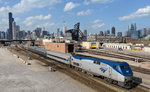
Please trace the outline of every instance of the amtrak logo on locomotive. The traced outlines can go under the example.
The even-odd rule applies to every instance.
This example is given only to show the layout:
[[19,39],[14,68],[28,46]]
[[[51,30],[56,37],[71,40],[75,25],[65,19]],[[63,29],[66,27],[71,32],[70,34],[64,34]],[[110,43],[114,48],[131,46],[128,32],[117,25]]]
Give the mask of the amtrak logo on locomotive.
[[100,67],[102,68],[99,68],[104,74],[107,70],[108,69],[104,67]]

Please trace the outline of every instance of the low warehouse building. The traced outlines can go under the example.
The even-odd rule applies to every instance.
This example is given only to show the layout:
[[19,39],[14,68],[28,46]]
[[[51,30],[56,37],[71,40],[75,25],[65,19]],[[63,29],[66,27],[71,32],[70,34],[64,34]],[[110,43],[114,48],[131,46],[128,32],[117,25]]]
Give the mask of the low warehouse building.
[[75,44],[73,43],[52,43],[46,42],[45,45],[45,49],[58,52],[67,53],[74,53],[75,51]]
[[95,49],[99,48],[99,42],[82,42],[82,47],[85,49],[93,49],[91,48]]
[[145,46],[143,49],[144,52],[150,52],[150,46]]
[[105,43],[101,46],[108,48],[114,48],[118,49],[121,48],[122,49],[131,50],[131,44],[127,44],[119,43]]

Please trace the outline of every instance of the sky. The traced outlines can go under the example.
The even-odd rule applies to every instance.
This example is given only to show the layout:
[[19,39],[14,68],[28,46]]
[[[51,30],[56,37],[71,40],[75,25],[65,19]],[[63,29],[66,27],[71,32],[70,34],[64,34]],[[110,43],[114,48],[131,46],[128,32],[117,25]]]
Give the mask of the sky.
[[16,24],[20,26],[21,30],[33,30],[37,27],[43,27],[51,33],[51,32],[55,32],[59,27],[62,31],[64,25],[67,26],[67,29],[72,29],[74,25],[78,22],[80,22],[80,28],[82,31],[85,29],[90,33],[99,33],[99,31],[103,31],[109,29],[110,31],[113,26],[115,27],[117,32],[123,32],[127,31],[129,25],[134,22],[137,24],[137,29],[148,28],[150,28],[150,0],[0,0],[0,31],[6,31],[8,27],[8,12],[12,12],[15,19]]

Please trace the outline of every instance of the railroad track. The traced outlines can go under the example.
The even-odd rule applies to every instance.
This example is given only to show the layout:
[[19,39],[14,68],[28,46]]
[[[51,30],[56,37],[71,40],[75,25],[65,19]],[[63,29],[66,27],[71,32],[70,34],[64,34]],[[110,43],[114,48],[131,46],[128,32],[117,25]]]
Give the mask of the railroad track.
[[[82,83],[98,91],[103,92],[116,92],[114,91],[123,92],[148,92],[144,90],[146,89],[144,89],[137,87],[133,88],[129,90],[127,90],[116,85],[110,84],[102,79],[98,78],[99,77],[94,77],[88,76],[88,75],[78,71],[74,69],[70,68],[65,65],[61,63],[56,62],[52,64],[50,63],[50,59],[36,54],[34,53],[30,54],[30,57],[34,59],[36,59],[44,63],[45,63],[50,66],[58,70],[59,71],[68,75],[74,79],[81,82]],[[19,48],[15,48],[12,50],[16,51],[21,54],[26,56],[28,54],[26,53],[31,53],[31,52],[27,50]],[[104,85],[100,82],[102,82],[106,85]],[[116,89],[112,89],[112,87],[114,88]]]
[[146,69],[141,67],[138,67],[130,65],[131,69],[136,72],[144,73],[145,74],[149,74],[150,76],[150,69]]
[[88,53],[98,55],[112,57],[122,59],[128,60],[132,60],[132,61],[136,59],[132,57],[127,57],[119,55],[115,55],[108,52],[97,51],[89,50],[88,49]]
[[138,58],[139,60],[139,62],[148,62],[146,61],[150,62],[150,57],[148,56],[141,55],[137,55],[129,53],[119,52],[121,51],[117,52],[119,51],[115,52],[117,51],[110,51],[106,50],[102,51],[104,50],[100,51],[101,50],[97,51],[93,50],[88,50],[91,51],[98,52],[105,53],[117,56],[121,57],[119,58],[121,59],[132,60],[133,61]]
[[[131,53],[128,53],[120,51],[110,51],[112,52],[124,55],[130,56],[134,57],[141,58],[145,59],[150,60],[150,56],[144,55],[135,54]],[[105,51],[110,52],[109,50],[105,50]]]
[[[77,70],[70,68],[63,64],[57,62],[53,63],[50,63],[50,59],[42,56],[38,57],[40,56],[34,53],[31,53],[30,55],[31,58],[38,60],[44,63],[49,66],[53,67],[54,68],[58,71],[59,71],[68,75],[72,78],[78,81],[79,81],[84,84],[96,90],[96,91],[111,92],[116,92],[116,91],[107,87],[106,87],[103,85],[99,83],[94,80],[90,79],[93,78],[87,75],[82,73],[83,72],[78,72]],[[30,53],[30,52],[24,49],[16,48],[12,49],[23,55],[27,55],[27,53]]]
[[[119,55],[112,54],[103,52],[95,51],[91,50],[93,51],[89,50],[88,53],[96,55],[104,56],[116,58],[128,60],[132,60],[133,62],[134,58],[126,57]],[[134,71],[146,74],[149,74],[150,76],[150,69],[146,69],[141,67],[138,67],[130,65],[131,69]]]
[[106,56],[117,58],[122,59],[134,61],[136,61],[134,60],[138,58],[138,61],[141,62],[148,62],[146,61],[150,62],[150,58],[146,58],[145,56],[145,58],[141,56],[138,56],[130,54],[125,54],[118,52],[114,53],[116,52],[111,53],[113,52],[103,51],[89,50],[88,49],[88,53],[97,55]]

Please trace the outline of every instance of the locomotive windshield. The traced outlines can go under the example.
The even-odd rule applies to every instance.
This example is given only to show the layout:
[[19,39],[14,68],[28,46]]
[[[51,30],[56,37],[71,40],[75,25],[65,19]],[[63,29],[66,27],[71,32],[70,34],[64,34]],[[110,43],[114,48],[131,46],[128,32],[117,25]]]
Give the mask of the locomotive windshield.
[[124,65],[126,66],[120,66],[121,69],[125,69],[130,68],[129,65]]
[[125,76],[133,76],[133,73],[129,65],[125,64],[127,65],[121,65],[119,70],[120,70],[121,73]]

